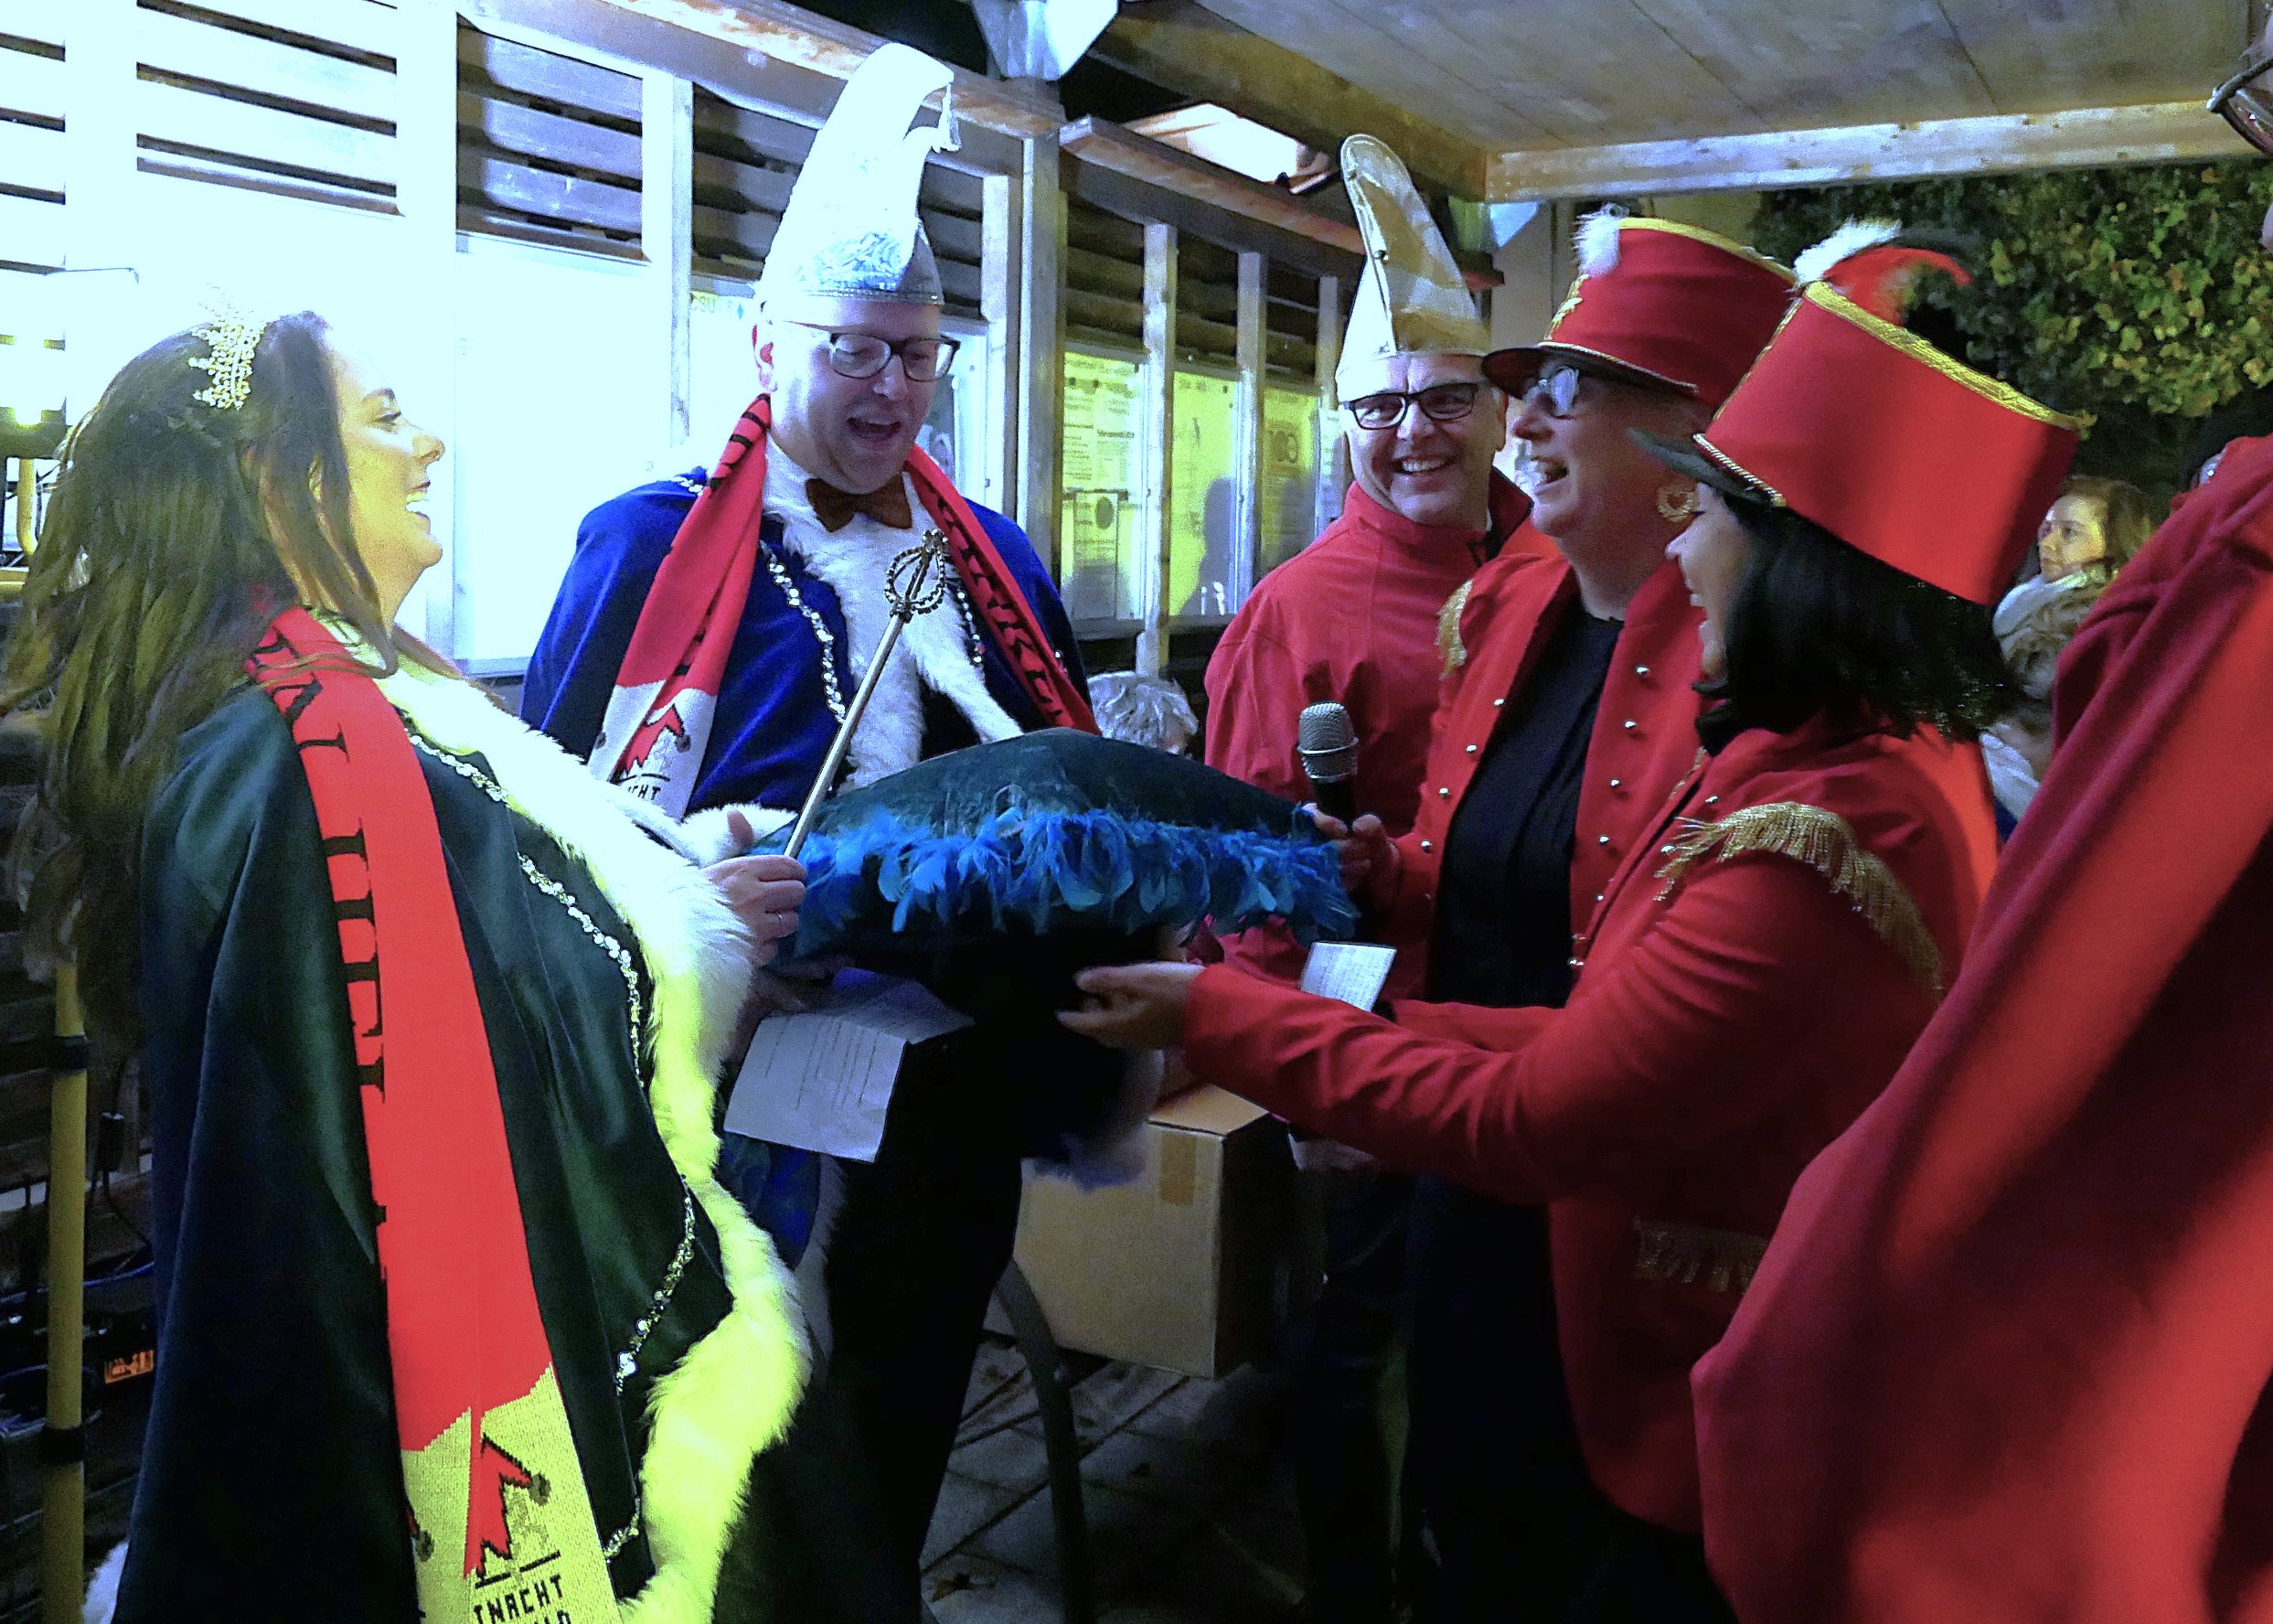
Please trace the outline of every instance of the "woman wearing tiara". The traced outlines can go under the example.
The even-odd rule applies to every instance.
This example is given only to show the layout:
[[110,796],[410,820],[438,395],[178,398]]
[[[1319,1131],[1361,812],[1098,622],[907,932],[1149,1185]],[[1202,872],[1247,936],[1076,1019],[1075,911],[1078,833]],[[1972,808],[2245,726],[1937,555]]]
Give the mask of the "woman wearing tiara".
[[699,868],[688,831],[649,815],[517,721],[393,622],[405,594],[441,554],[422,509],[442,443],[411,424],[383,381],[304,313],[261,324],[229,317],[164,340],[126,365],[69,443],[9,657],[9,707],[35,707],[48,753],[16,861],[37,939],[79,958],[94,1020],[139,1052],[152,1127],[159,1338],[155,1394],[128,1544],[98,1580],[118,1619],[854,1619],[912,1617],[913,1598],[873,1595],[854,1480],[830,1467],[828,1429],[801,1404],[807,1355],[788,1281],[765,1240],[716,1182],[712,1088],[758,963],[795,923],[795,868],[770,860]]

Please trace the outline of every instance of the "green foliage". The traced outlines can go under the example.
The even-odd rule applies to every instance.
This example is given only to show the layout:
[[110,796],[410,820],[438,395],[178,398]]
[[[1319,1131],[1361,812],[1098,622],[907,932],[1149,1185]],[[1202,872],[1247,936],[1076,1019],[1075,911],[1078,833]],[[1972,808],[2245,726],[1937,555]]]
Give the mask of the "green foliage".
[[1963,234],[1974,242],[1975,287],[1961,292],[1943,283],[1926,298],[1948,307],[1968,339],[1969,362],[2060,408],[2123,424],[2127,433],[2181,443],[2191,422],[2243,391],[2273,382],[2273,269],[2257,240],[2273,193],[2273,165],[2238,158],[2211,164],[1966,177],[1770,193],[1754,228],[1761,250],[1787,261],[1851,218],[1882,217]]

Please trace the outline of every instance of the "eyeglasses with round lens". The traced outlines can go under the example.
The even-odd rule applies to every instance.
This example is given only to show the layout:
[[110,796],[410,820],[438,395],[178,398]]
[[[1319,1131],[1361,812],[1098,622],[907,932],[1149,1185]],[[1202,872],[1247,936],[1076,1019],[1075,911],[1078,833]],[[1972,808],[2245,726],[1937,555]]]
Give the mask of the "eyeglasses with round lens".
[[2217,88],[2207,103],[2208,110],[2220,115],[2241,137],[2259,152],[2273,156],[2273,89],[2264,81],[2273,68],[2273,53],[2254,51],[2239,70]]
[[841,377],[864,380],[880,373],[895,355],[900,358],[906,378],[912,382],[934,382],[950,371],[959,348],[959,340],[946,337],[913,337],[891,341],[868,334],[827,329],[811,323],[793,321],[789,324],[827,333],[830,369]]
[[1450,423],[1466,418],[1473,410],[1484,385],[1472,380],[1435,384],[1417,391],[1380,391],[1343,403],[1360,427],[1371,431],[1393,429],[1402,422],[1409,407],[1415,404],[1430,421]]
[[1568,419],[1574,411],[1580,383],[1584,376],[1577,369],[1567,365],[1552,365],[1542,369],[1521,398],[1523,408],[1538,410],[1554,419]]

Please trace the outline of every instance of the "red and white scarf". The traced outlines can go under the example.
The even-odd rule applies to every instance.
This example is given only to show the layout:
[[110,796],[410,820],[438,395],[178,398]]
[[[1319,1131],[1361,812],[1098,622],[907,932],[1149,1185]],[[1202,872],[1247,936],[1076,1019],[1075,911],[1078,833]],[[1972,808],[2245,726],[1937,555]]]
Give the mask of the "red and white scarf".
[[[346,982],[383,1285],[390,1369],[421,1609],[427,1619],[465,1619],[483,1593],[544,1596],[550,1617],[613,1619],[616,1604],[537,1299],[496,1078],[428,787],[403,722],[373,678],[304,607],[282,612],[246,663],[252,678],[286,716],[314,803]],[[248,1614],[272,1610],[248,1598]]]
[[[624,785],[676,817],[685,815],[705,757],[723,676],[758,561],[771,401],[762,396],[745,411],[656,573],[628,646],[590,764],[596,777]],[[1096,731],[1086,700],[1054,654],[1029,603],[976,516],[938,466],[920,449],[911,449],[906,468],[923,508],[944,535],[974,611],[1048,724]]]

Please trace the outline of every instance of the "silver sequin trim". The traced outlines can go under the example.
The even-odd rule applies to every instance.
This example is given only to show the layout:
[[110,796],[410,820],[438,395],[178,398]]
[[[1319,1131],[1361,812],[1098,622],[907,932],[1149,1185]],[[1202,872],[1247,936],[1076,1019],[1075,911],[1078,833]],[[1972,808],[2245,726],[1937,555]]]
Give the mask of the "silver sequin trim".
[[836,668],[836,637],[817,611],[807,603],[774,549],[761,542],[760,549],[771,578],[793,608],[806,620],[819,644],[821,652],[821,671],[827,704],[834,719],[841,726],[848,714]]
[[696,1234],[694,1205],[690,1195],[683,1195],[683,1222],[681,1240],[661,1284],[653,1294],[646,1315],[635,1322],[634,1333],[626,1348],[617,1357],[614,1379],[615,1394],[620,1397],[629,1378],[635,1373],[639,1353],[667,1309],[683,1273],[694,1252]]
[[[635,1080],[645,1077],[640,1059],[644,1029],[644,1003],[635,960],[622,942],[600,927],[566,888],[544,872],[524,855],[519,858],[520,869],[531,884],[560,904],[587,935],[614,961],[626,986],[627,1040]],[[416,748],[461,775],[496,802],[510,808],[510,801],[499,786],[468,762],[432,745],[413,732],[410,736]]]
[[603,1545],[603,1560],[612,1562],[640,1532],[645,1500],[635,1495],[634,1509],[630,1522],[608,1539]]

